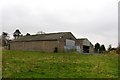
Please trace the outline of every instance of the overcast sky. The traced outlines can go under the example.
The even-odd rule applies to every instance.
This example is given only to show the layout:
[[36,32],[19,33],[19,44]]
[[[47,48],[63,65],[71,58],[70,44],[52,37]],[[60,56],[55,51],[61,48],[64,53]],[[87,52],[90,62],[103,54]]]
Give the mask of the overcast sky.
[[113,47],[116,47],[118,43],[118,1],[120,0],[2,0],[0,4],[0,23],[1,21],[0,27],[2,28],[0,31],[0,32],[5,31],[3,32],[8,32],[11,37],[13,33],[16,29],[19,29],[24,35],[28,32],[31,34],[35,34],[39,31],[43,31],[47,33],[54,32],[63,32],[67,31],[68,32],[72,32],[75,37],[80,38],[88,38],[94,45],[97,41],[98,42],[101,44],[105,44],[105,45],[107,48],[110,43]]

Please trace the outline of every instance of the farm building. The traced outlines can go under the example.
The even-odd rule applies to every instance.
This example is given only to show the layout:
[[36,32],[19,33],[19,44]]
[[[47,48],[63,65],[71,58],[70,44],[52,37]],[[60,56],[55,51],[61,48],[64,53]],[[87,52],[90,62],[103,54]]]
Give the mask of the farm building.
[[25,36],[15,39],[10,42],[10,50],[18,50],[31,51],[35,51],[50,52],[62,52],[75,49],[75,45],[76,39],[72,33],[70,32],[59,32],[61,33],[57,33],[41,34],[33,35]]
[[9,49],[12,50],[17,50],[32,51],[50,52],[63,52],[76,51],[82,53],[92,53],[94,51],[92,43],[86,38],[84,39],[76,39],[74,35],[70,32],[59,32],[61,33],[57,33],[41,34],[33,35],[25,36],[15,39],[10,42]]
[[94,47],[92,43],[86,38],[80,38],[82,39],[77,39],[76,44],[76,46],[78,50],[78,52],[83,53],[94,53]]

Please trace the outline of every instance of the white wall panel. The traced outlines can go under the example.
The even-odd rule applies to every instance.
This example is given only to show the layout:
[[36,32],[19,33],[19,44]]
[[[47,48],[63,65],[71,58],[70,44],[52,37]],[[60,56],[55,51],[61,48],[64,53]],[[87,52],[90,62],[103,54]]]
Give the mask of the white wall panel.
[[90,42],[88,40],[84,40],[83,43],[83,45],[90,46]]
[[75,46],[75,41],[73,40],[66,39],[66,46]]

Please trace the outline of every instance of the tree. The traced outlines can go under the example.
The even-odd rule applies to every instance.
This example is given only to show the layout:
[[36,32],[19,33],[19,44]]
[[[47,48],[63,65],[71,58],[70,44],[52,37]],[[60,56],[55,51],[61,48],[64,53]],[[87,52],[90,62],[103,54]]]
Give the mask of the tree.
[[100,52],[100,45],[101,44],[97,43],[95,45],[95,52],[98,53]]
[[30,36],[30,33],[27,33],[26,36]]
[[105,50],[106,52],[105,46],[103,45],[101,45],[100,50],[100,51],[102,54]]
[[21,33],[18,28],[13,34],[13,35],[15,39],[21,36]]
[[8,42],[9,38],[8,33],[4,32],[2,34],[2,45],[3,47],[8,45]]
[[111,51],[112,48],[111,43],[108,48],[108,51]]
[[4,32],[2,33],[2,37],[7,37],[8,35],[8,33]]

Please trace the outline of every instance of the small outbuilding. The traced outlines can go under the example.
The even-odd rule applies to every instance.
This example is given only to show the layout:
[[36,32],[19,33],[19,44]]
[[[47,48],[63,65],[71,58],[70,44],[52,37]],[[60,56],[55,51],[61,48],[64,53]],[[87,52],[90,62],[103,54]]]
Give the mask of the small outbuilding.
[[94,53],[94,47],[92,43],[86,38],[79,38],[81,39],[77,39],[76,43],[77,51],[81,53]]

